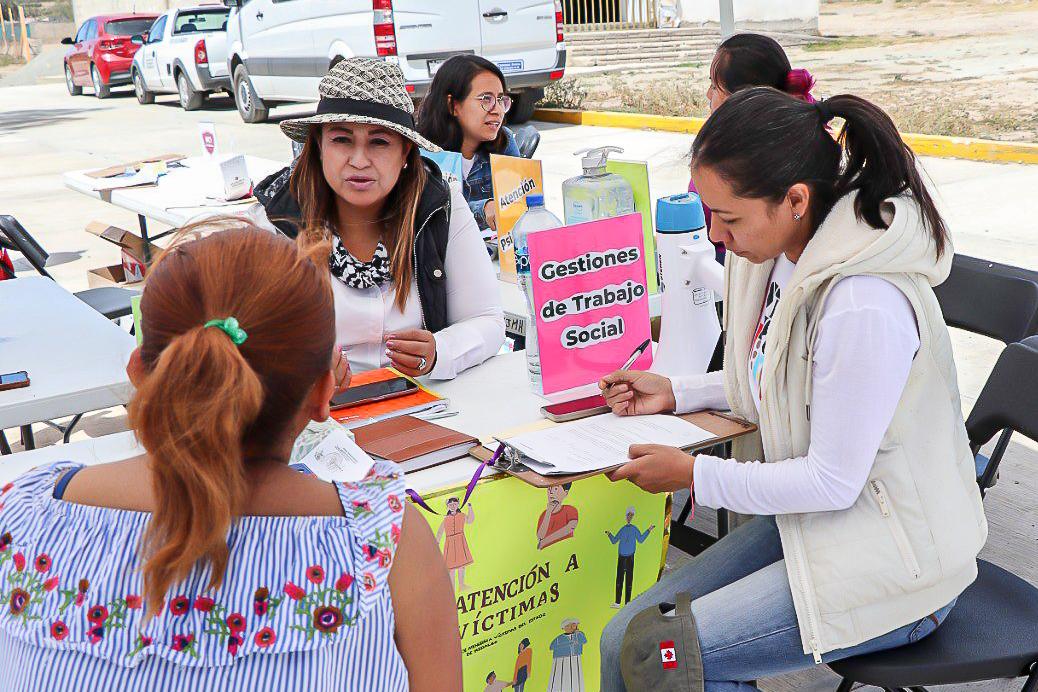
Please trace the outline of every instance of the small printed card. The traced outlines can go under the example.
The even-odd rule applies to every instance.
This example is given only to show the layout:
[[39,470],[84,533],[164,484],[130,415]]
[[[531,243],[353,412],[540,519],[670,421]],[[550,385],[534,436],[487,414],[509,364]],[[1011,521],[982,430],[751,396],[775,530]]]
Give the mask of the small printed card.
[[290,459],[289,464],[304,471],[309,472],[324,481],[353,482],[361,480],[366,476],[374,462],[356,443],[352,433],[339,423],[329,418],[323,423],[311,422],[295,441]]
[[249,196],[252,191],[252,182],[247,170],[245,156],[239,155],[228,159],[220,163],[220,169],[223,181],[224,197],[225,201],[234,201]]
[[215,123],[206,121],[198,123],[199,134],[202,146],[202,157],[212,159],[219,155],[219,150],[217,141]]

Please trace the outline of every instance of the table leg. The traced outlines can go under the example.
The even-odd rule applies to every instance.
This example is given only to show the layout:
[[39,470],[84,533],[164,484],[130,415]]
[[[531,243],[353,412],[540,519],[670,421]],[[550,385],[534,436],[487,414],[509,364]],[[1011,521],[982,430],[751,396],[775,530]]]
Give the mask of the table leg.
[[9,445],[3,430],[0,430],[0,455],[10,455],[12,451]]
[[31,425],[23,425],[20,429],[23,448],[26,451],[35,449],[35,443]]
[[147,226],[147,220],[144,215],[138,213],[138,220],[142,238],[145,244],[144,251],[144,257],[145,263],[151,263],[150,243]]
[[724,538],[729,532],[730,528],[729,515],[727,510],[723,509],[719,509],[717,512],[717,528],[718,540]]

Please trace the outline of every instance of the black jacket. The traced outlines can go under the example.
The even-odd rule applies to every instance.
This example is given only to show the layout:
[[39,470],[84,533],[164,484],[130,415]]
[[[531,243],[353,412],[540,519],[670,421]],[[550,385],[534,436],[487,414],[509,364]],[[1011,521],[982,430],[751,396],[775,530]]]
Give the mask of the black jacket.
[[[449,233],[451,193],[436,164],[423,158],[427,174],[427,181],[420,197],[416,218],[416,229],[413,267],[425,328],[434,333],[448,326],[447,311],[445,263]],[[287,167],[266,178],[255,187],[254,194],[265,209],[268,219],[286,235],[293,238],[298,234],[301,212],[297,202],[291,193],[289,184],[292,167]]]

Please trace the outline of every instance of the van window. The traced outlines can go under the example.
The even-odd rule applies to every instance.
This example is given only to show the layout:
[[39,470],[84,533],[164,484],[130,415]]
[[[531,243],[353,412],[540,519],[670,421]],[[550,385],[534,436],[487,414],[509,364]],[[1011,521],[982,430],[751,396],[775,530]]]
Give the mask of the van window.
[[199,32],[213,32],[226,30],[229,8],[216,8],[212,9],[187,11],[178,13],[175,20],[173,34],[178,35]]

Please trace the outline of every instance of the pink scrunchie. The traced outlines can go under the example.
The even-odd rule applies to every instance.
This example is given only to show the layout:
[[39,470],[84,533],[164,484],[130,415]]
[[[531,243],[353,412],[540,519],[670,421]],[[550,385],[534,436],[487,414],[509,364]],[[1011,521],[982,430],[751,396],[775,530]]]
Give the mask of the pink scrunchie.
[[808,103],[815,103],[816,99],[810,93],[815,84],[815,79],[807,69],[793,69],[787,74],[785,87],[786,92]]

